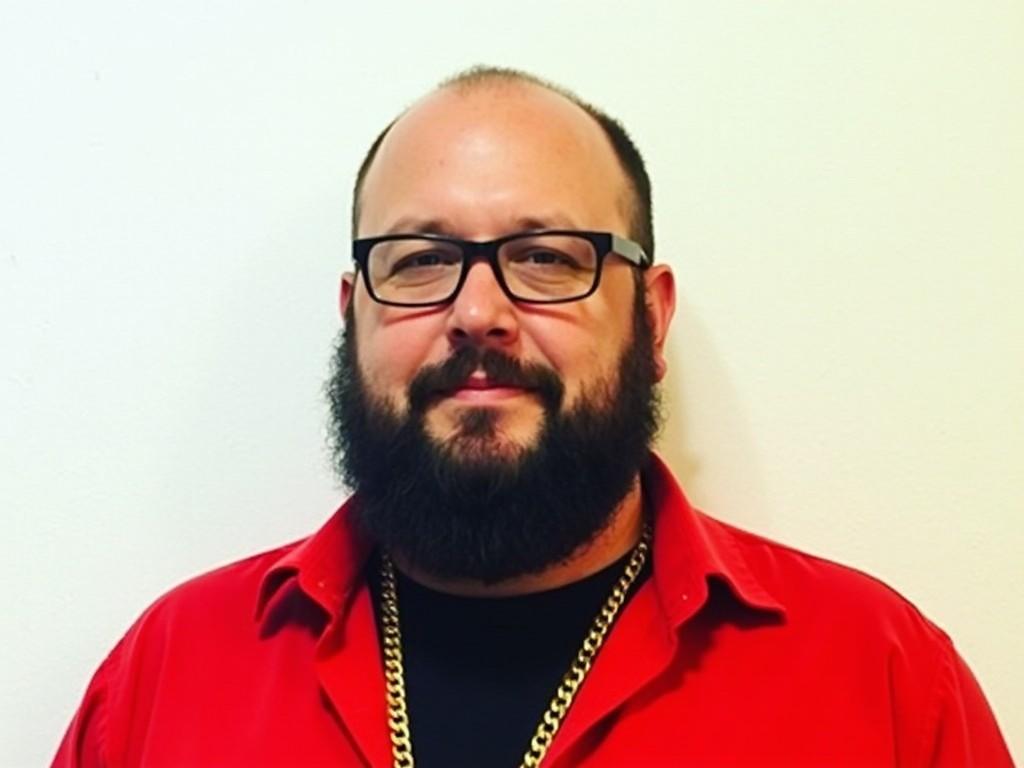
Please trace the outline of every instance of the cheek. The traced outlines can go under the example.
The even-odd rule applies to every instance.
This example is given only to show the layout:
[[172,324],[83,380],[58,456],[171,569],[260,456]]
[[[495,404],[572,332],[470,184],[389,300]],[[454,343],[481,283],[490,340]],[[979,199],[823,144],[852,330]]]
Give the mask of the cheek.
[[[584,321],[570,324],[554,323],[542,323],[531,329],[529,334],[537,348],[539,360],[544,364],[551,366],[561,377],[566,390],[566,404],[571,405],[577,400],[584,388],[600,381],[610,381],[616,374],[617,364],[623,348],[624,334],[607,323],[596,325],[597,319],[588,318]],[[599,332],[595,332],[594,328],[604,328]]]
[[365,321],[357,321],[357,345],[360,368],[367,384],[394,401],[404,402],[405,389],[424,364],[430,361],[437,345],[436,322],[427,321],[382,323],[376,318]]

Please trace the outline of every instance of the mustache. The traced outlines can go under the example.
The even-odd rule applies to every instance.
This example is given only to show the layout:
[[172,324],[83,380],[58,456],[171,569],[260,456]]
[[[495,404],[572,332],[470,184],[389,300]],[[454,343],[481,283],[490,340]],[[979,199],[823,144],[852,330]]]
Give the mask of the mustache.
[[408,394],[410,408],[413,413],[422,414],[439,393],[453,390],[463,385],[475,371],[482,370],[488,378],[505,386],[530,390],[538,396],[543,406],[551,412],[558,412],[564,396],[564,385],[558,374],[548,367],[534,363],[523,363],[497,350],[468,346],[457,350],[446,360],[441,363],[424,366],[410,382]]

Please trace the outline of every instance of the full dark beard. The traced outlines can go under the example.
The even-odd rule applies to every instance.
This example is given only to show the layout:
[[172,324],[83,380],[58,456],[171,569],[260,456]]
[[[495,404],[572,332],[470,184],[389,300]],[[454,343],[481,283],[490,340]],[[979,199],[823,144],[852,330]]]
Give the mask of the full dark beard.
[[[409,413],[404,418],[388,403],[373,395],[362,379],[357,362],[351,311],[337,343],[327,390],[331,410],[330,439],[336,470],[360,498],[353,512],[357,525],[386,551],[399,552],[414,566],[437,577],[478,579],[489,583],[540,571],[559,562],[603,531],[644,465],[660,419],[651,329],[644,306],[642,287],[637,286],[632,343],[626,344],[618,366],[616,381],[594,383],[570,410],[561,409],[564,388],[556,372],[542,366],[523,364],[496,351],[465,346],[441,365],[424,367],[409,386]],[[495,451],[495,413],[488,408],[467,408],[454,437],[443,444],[426,433],[424,415],[434,402],[431,393],[456,387],[478,368],[504,383],[532,390],[543,406],[543,421],[535,443],[513,451]]]

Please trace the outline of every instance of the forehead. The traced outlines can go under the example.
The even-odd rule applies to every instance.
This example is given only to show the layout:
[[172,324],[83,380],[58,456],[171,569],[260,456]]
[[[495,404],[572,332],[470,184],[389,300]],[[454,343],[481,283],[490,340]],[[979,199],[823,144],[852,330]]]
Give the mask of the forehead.
[[432,93],[413,106],[395,124],[381,144],[363,183],[358,234],[362,236],[407,230],[410,222],[444,222],[449,233],[471,237],[498,236],[517,229],[517,221],[550,222],[552,226],[594,229],[625,229],[630,203],[628,182],[609,140],[597,122],[580,107],[559,94],[531,84],[499,83],[464,89],[444,89]]

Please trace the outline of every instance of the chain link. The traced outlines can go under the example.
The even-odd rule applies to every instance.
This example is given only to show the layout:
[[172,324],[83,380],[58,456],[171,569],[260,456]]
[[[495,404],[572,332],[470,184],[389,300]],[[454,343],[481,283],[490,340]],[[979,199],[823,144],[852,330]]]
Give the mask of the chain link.
[[382,559],[382,596],[383,653],[389,728],[395,768],[413,768],[414,764],[406,703],[395,573],[389,558],[385,554]]
[[[581,647],[557,689],[535,732],[523,757],[520,768],[538,768],[549,748],[609,631],[633,584],[643,568],[649,551],[652,535],[650,525],[645,525],[642,536],[633,551],[624,571],[596,617]],[[384,665],[389,727],[395,768],[414,768],[414,764],[405,691],[397,592],[394,565],[386,554],[381,555],[381,603]]]

